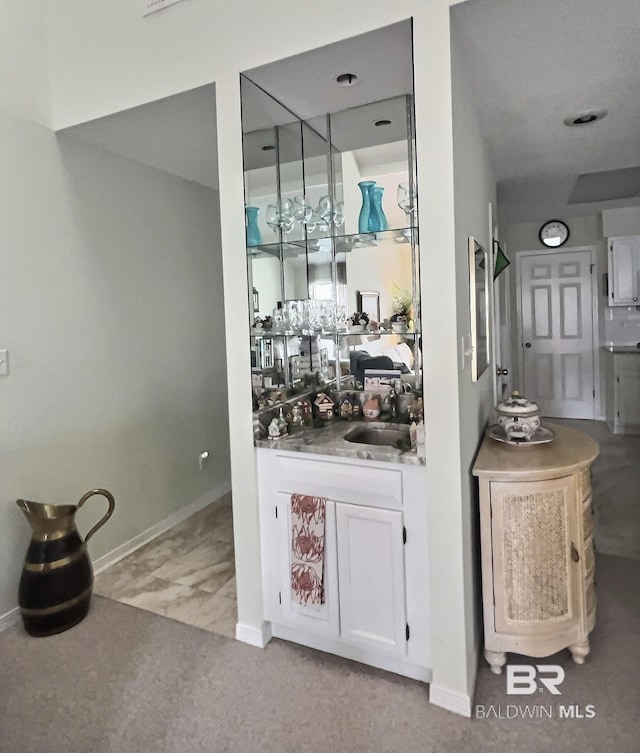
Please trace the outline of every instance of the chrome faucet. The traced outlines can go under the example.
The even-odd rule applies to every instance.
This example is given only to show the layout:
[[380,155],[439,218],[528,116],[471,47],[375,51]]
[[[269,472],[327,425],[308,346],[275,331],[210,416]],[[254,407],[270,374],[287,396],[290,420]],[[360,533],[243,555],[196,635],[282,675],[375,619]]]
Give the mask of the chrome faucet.
[[397,397],[397,393],[394,386],[392,384],[389,391],[387,396],[387,400],[391,414],[391,418],[396,418],[398,414]]

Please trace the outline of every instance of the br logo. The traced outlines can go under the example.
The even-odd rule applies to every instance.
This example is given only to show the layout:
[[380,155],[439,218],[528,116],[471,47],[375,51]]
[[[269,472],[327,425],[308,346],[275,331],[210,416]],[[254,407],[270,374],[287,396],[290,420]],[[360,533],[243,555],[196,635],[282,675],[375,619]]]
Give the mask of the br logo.
[[562,694],[558,687],[565,680],[565,671],[561,666],[555,665],[507,665],[507,695],[530,695],[545,688],[552,694],[557,695]]

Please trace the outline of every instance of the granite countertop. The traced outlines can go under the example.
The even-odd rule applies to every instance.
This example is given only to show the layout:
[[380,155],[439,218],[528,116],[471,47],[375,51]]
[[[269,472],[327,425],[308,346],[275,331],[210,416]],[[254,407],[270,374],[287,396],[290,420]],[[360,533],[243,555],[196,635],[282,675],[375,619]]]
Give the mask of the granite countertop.
[[336,418],[332,424],[323,428],[310,428],[277,440],[263,439],[255,439],[254,443],[256,447],[281,450],[291,452],[301,452],[324,455],[415,465],[425,465],[425,459],[416,455],[415,451],[402,451],[392,446],[364,444],[349,442],[344,439],[344,435],[359,426],[370,428],[383,428],[389,425],[383,422],[355,421],[344,421]]
[[613,353],[631,353],[640,354],[640,344],[636,345],[615,345],[601,346],[605,351]]

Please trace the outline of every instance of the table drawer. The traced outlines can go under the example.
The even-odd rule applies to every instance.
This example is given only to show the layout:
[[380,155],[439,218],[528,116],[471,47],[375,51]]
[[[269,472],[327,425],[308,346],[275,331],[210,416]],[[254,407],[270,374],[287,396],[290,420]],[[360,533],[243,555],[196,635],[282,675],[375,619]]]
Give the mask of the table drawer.
[[399,468],[382,468],[374,466],[368,466],[278,455],[278,491],[288,493],[310,494],[335,500],[367,505],[389,507],[400,507],[403,501],[402,472]]

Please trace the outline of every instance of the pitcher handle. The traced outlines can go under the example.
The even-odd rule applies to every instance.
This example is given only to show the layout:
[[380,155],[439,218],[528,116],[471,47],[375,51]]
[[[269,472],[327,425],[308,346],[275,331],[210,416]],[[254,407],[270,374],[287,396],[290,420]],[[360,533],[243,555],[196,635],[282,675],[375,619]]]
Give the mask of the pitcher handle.
[[104,489],[93,489],[82,496],[77,505],[78,510],[90,497],[97,495],[102,495],[108,500],[108,510],[104,516],[87,534],[84,540],[86,542],[106,523],[113,513],[115,508],[115,500],[112,494],[108,491]]

